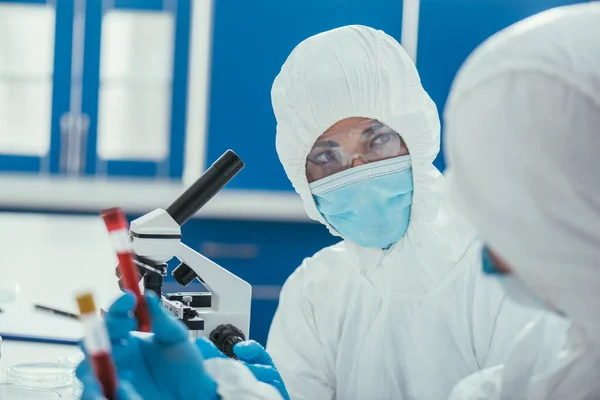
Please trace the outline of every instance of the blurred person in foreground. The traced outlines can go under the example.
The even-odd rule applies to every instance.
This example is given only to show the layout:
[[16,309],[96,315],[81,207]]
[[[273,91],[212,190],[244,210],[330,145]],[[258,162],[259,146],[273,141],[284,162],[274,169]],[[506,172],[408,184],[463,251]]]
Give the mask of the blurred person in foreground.
[[553,9],[517,23],[487,40],[467,60],[455,79],[445,111],[446,152],[452,200],[477,229],[486,244],[483,256],[484,269],[505,286],[509,295],[532,306],[570,317],[572,321],[566,344],[560,351],[549,354],[539,339],[544,330],[542,321],[532,322],[522,335],[504,365],[483,371],[468,378],[455,388],[452,398],[456,400],[495,399],[561,400],[600,400],[600,4],[596,2]]

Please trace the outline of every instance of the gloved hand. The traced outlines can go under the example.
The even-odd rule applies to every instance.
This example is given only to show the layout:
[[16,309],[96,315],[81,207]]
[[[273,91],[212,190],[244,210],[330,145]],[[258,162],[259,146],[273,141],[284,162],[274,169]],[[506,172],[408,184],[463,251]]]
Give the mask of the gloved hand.
[[[202,356],[197,347],[188,339],[188,331],[181,323],[171,316],[160,305],[156,295],[151,292],[146,295],[152,323],[152,330],[154,334],[150,337],[139,337],[129,333],[136,328],[137,322],[133,316],[135,301],[134,295],[128,293],[119,298],[111,307],[106,315],[105,319],[112,345],[112,354],[119,376],[128,375],[128,380],[144,400],[166,400],[173,399],[191,400],[195,399],[210,400],[217,400],[216,384],[204,369]],[[85,367],[83,363],[77,368],[77,376],[84,375]]]
[[[276,388],[285,400],[290,400],[290,398],[282,378],[271,357],[262,345],[254,341],[250,340],[237,343],[233,349],[234,353],[239,360],[251,371],[258,381],[266,383]],[[208,339],[203,337],[196,340],[196,344],[200,350],[204,359],[221,358],[228,358]]]
[[[92,369],[87,359],[84,359],[77,368],[77,374],[78,378],[83,384],[84,389],[81,398],[83,400],[104,400],[106,399],[103,394]],[[117,396],[116,400],[143,400],[128,381],[121,379],[119,382]]]

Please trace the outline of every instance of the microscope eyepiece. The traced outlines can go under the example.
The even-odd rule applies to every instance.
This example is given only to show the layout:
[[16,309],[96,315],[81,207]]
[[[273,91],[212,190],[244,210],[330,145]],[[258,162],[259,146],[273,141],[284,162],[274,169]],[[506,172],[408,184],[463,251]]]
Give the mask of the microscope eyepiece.
[[195,183],[191,186],[166,209],[167,213],[181,226],[209,201],[240,171],[244,168],[244,163],[233,150],[228,150],[218,159],[197,179]]
[[[232,179],[243,169],[244,165],[243,161],[232,150],[228,150],[218,159],[198,178],[194,184],[190,187],[166,209],[167,213],[181,226],[209,201]],[[173,270],[172,275],[179,284],[186,287],[198,276],[190,267],[182,263],[178,267]]]

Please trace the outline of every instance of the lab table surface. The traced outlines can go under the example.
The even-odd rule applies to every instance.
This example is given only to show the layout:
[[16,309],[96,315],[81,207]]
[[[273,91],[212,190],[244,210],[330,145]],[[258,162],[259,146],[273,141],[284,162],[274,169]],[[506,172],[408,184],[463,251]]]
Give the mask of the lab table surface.
[[[117,263],[117,259],[101,219],[96,216],[70,216],[46,214],[0,213],[0,287],[18,284],[20,288],[17,301],[0,305],[5,311],[0,314],[0,332],[15,334],[21,333],[55,337],[72,338],[82,335],[78,321],[34,310],[30,305],[36,303],[76,313],[75,294],[91,289],[99,306],[107,306],[120,294],[113,271]],[[3,340],[0,359],[0,381],[5,380],[7,368],[11,365],[28,362],[56,362],[59,357],[66,357],[79,350],[74,346]],[[13,311],[19,304],[29,310],[22,312]]]
[[0,381],[5,381],[7,369],[12,365],[26,363],[55,363],[62,357],[67,357],[78,352],[79,348],[76,346],[49,344],[14,341],[3,341],[2,346],[2,352],[0,360]]

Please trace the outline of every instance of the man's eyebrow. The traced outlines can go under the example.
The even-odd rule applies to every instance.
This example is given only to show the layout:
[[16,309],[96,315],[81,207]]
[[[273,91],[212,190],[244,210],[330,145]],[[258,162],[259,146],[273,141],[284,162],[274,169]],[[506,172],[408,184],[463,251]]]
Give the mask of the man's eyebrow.
[[316,142],[313,147],[313,148],[318,147],[340,147],[339,143],[336,142],[331,140],[322,140],[317,142]]
[[366,129],[361,133],[361,136],[364,138],[368,137],[374,133],[378,130],[385,126],[384,124],[378,122],[376,123],[375,123]]

